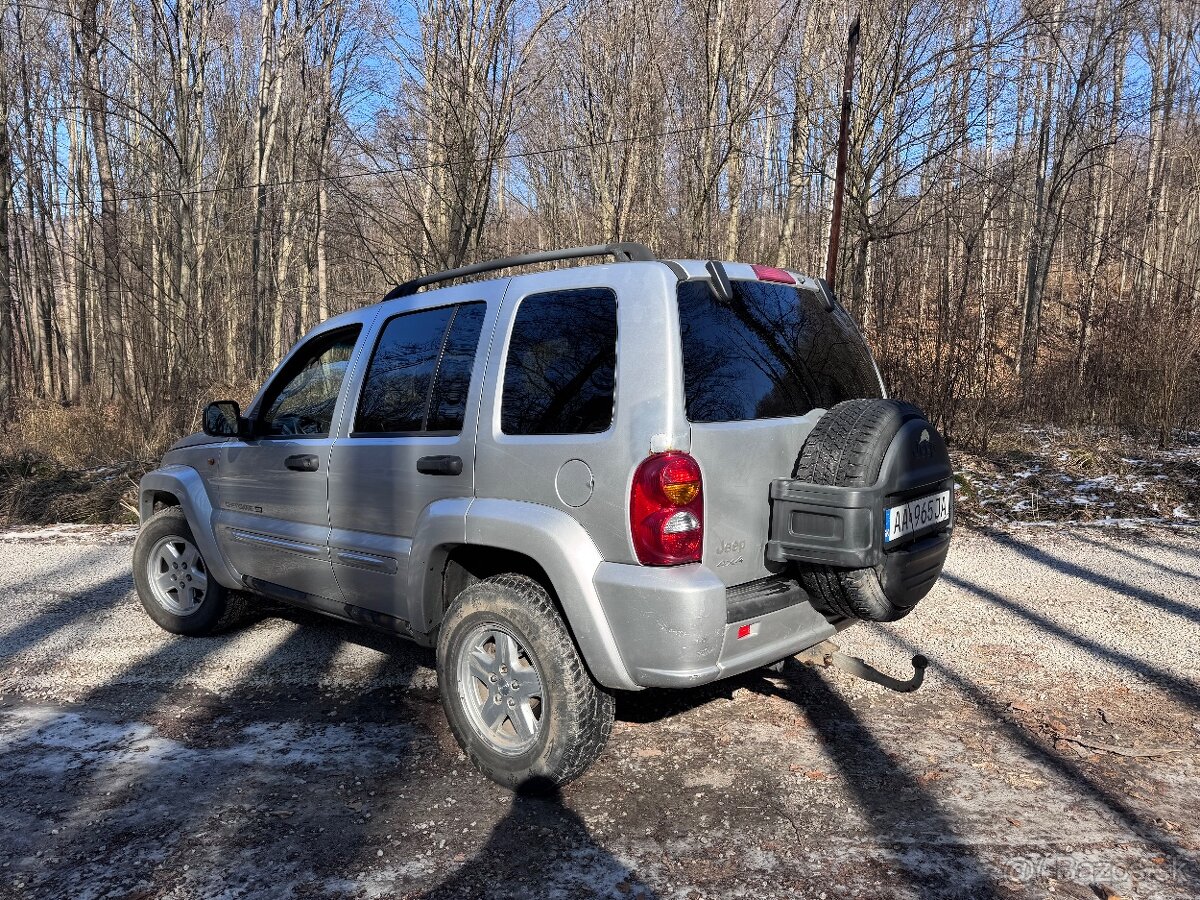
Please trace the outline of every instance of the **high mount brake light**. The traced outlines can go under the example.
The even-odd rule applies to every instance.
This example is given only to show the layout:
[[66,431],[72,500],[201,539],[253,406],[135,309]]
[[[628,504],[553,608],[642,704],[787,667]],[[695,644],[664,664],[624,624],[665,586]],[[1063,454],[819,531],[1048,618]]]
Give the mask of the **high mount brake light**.
[[762,281],[774,282],[786,284],[795,284],[796,280],[788,271],[775,267],[760,265],[752,265],[752,269],[756,277]]
[[645,565],[667,566],[700,561],[703,541],[703,497],[701,471],[692,456],[680,451],[670,451],[650,456],[640,464],[634,475],[631,493],[630,512],[631,533],[637,558]]

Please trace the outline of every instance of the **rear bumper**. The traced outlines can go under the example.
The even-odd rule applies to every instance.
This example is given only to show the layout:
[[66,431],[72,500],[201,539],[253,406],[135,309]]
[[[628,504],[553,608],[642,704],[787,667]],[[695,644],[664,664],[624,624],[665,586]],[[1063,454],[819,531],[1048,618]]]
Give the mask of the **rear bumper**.
[[[633,681],[640,686],[680,688],[703,684],[771,664],[813,646],[850,624],[850,620],[829,620],[812,606],[801,587],[772,580],[729,590],[711,570],[700,564],[666,568],[656,568],[605,562],[599,566],[594,577],[595,587],[622,659]],[[739,639],[738,632],[747,624],[751,632]]]

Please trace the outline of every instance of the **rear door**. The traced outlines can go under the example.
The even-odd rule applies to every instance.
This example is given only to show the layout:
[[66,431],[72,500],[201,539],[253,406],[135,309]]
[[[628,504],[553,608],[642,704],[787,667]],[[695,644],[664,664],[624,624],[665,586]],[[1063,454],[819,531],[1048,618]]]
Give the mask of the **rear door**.
[[770,480],[791,475],[805,437],[824,410],[845,399],[881,396],[882,387],[869,352],[854,323],[840,306],[830,312],[814,283],[786,284],[736,278],[739,271],[752,272],[751,266],[729,266],[734,297],[729,304],[720,303],[704,280],[681,282],[678,291],[686,412],[691,425],[691,452],[702,468],[706,511],[704,561],[729,586],[771,575],[764,557],[770,522]]
[[330,465],[331,560],[345,602],[411,623],[406,584],[412,541],[418,520],[428,505],[440,499],[473,496],[478,389],[485,360],[480,347],[493,324],[488,299],[502,293],[503,283],[465,286],[436,292],[442,303],[431,307],[431,295],[421,295],[390,305],[367,340],[371,355],[354,390],[356,402],[343,418],[343,432],[333,446]]
[[213,481],[218,503],[216,535],[226,557],[240,574],[265,583],[265,590],[281,586],[295,592],[327,598],[339,596],[328,552],[328,466],[336,408],[352,361],[361,326],[355,325],[318,334],[295,350],[267,386],[252,415],[253,435],[245,440],[222,444],[214,461]]

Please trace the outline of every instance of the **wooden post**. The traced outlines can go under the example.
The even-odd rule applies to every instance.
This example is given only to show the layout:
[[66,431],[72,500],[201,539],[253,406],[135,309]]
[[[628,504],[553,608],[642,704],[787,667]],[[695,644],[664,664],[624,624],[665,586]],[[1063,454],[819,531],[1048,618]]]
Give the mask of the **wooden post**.
[[843,86],[840,125],[834,187],[831,229],[826,262],[825,279],[831,287],[835,284],[836,271],[839,248],[848,148],[848,137],[851,109],[855,56],[858,41],[860,21],[857,15],[849,28]]

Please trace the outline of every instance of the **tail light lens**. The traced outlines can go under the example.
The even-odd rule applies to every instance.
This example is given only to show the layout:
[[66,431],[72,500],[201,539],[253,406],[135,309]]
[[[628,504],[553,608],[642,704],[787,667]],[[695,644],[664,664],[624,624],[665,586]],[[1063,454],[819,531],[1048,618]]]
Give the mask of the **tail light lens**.
[[701,473],[698,464],[691,456],[680,451],[669,451],[650,456],[639,465],[633,480],[630,509],[632,538],[638,560],[645,565],[667,566],[700,561],[703,539],[703,497]]

